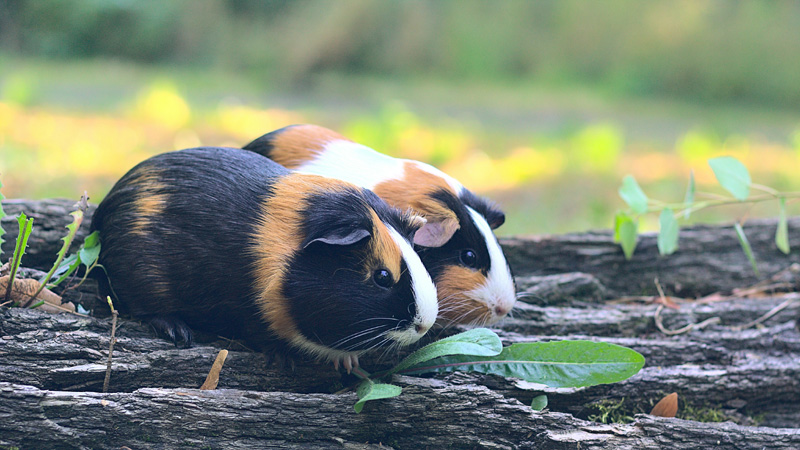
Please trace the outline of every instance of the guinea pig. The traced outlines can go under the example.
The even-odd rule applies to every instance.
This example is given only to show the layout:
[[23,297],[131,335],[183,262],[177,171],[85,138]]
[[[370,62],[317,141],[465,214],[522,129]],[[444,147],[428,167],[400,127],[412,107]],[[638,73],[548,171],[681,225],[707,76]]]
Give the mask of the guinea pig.
[[496,323],[510,312],[516,300],[514,281],[505,257],[492,230],[503,224],[506,217],[495,205],[471,192],[456,180],[432,166],[416,161],[393,158],[347,139],[329,129],[312,125],[293,125],[271,132],[246,145],[244,149],[259,153],[291,169],[341,179],[371,190],[394,207],[411,209],[428,220],[414,235],[414,245],[436,284],[439,300],[439,322],[484,325]]
[[345,182],[316,175],[294,173],[260,155],[239,149],[205,147],[165,153],[143,161],[121,178],[98,207],[91,226],[100,232],[102,246],[99,261],[106,269],[112,292],[118,297],[124,312],[147,320],[174,339],[191,343],[191,327],[243,340],[261,350],[289,350],[350,368],[358,365],[358,356],[373,348],[407,345],[418,341],[437,320],[436,288],[411,244],[411,238],[425,220],[391,207],[373,193]]

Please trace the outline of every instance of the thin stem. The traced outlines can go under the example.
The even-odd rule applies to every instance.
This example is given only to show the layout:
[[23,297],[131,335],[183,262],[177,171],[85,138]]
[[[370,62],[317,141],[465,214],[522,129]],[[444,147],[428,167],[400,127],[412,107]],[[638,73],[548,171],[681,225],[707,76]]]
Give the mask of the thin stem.
[[109,344],[109,350],[107,362],[107,366],[104,380],[103,389],[102,393],[107,393],[110,381],[112,362],[112,358],[113,350],[116,340],[115,335],[118,313],[114,307],[110,297],[106,297],[112,313],[112,321],[111,336]]
[[768,186],[763,185],[754,183],[751,183],[751,187],[768,193],[777,198],[781,196],[780,192]]

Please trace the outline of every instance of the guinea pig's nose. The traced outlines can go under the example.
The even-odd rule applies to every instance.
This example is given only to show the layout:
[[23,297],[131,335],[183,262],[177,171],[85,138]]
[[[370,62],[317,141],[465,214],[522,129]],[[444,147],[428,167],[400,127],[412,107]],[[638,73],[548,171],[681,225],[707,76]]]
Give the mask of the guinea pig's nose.
[[511,308],[509,306],[505,305],[496,305],[494,309],[495,314],[499,317],[505,316],[509,312]]
[[429,330],[430,326],[428,325],[416,324],[415,326],[415,330],[418,334],[422,334],[426,333]]

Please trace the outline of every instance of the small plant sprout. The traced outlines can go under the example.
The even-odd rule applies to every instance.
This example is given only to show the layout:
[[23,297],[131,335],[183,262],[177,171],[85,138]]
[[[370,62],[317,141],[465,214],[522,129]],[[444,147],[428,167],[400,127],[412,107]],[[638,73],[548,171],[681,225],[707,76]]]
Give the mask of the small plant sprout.
[[[620,244],[626,259],[631,259],[637,243],[639,217],[645,214],[659,213],[659,230],[657,242],[660,255],[670,255],[678,249],[679,231],[678,218],[688,219],[693,212],[706,208],[745,202],[754,203],[769,201],[778,201],[778,224],[775,236],[776,247],[786,254],[790,253],[786,208],[787,199],[800,198],[800,193],[782,193],[769,187],[753,183],[747,168],[738,160],[730,156],[723,156],[707,160],[720,186],[732,196],[717,196],[709,200],[696,200],[696,186],[694,172],[690,173],[688,186],[683,203],[668,203],[648,198],[631,174],[624,177],[618,193],[629,208],[615,215],[614,235],[615,242]],[[745,235],[740,221],[734,227],[741,246],[752,266],[755,274],[760,276],[754,255]],[[759,190],[762,194],[752,195],[752,190]]]
[[3,238],[5,234],[5,231],[2,226],[2,220],[6,215],[4,211],[2,206],[2,202],[5,198],[1,190],[3,186],[0,179],[0,259],[2,256],[3,252],[2,248],[2,244],[5,242]]
[[9,303],[10,301],[14,281],[17,271],[20,267],[21,261],[27,247],[28,238],[32,232],[33,218],[28,219],[24,212],[18,217],[19,231],[16,242],[15,249],[10,262],[10,271],[9,280],[6,287],[6,291],[4,300],[4,304]]
[[33,296],[34,299],[44,289],[46,284],[51,278],[65,257],[66,253],[71,245],[84,218],[85,212],[88,207],[88,198],[85,192],[79,201],[75,206],[79,209],[69,214],[73,217],[73,222],[65,227],[69,230],[67,234],[63,239],[64,243],[57,254],[57,258],[50,270],[39,282],[40,287]]

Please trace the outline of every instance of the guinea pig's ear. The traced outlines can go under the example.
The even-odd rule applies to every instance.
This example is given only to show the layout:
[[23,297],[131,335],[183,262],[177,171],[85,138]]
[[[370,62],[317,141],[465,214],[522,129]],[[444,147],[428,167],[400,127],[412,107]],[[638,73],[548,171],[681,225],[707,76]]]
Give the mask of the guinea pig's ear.
[[371,236],[370,232],[368,230],[361,228],[332,228],[325,231],[319,235],[314,237],[309,237],[303,244],[304,249],[317,242],[332,245],[339,245],[343,246],[355,244]]
[[460,226],[457,219],[453,217],[438,221],[429,220],[421,227],[417,230],[414,236],[414,244],[424,247],[441,247],[449,241]]
[[489,225],[490,225],[491,229],[496,229],[505,223],[505,214],[500,210],[496,208],[491,208],[487,210],[487,211],[485,216]]

